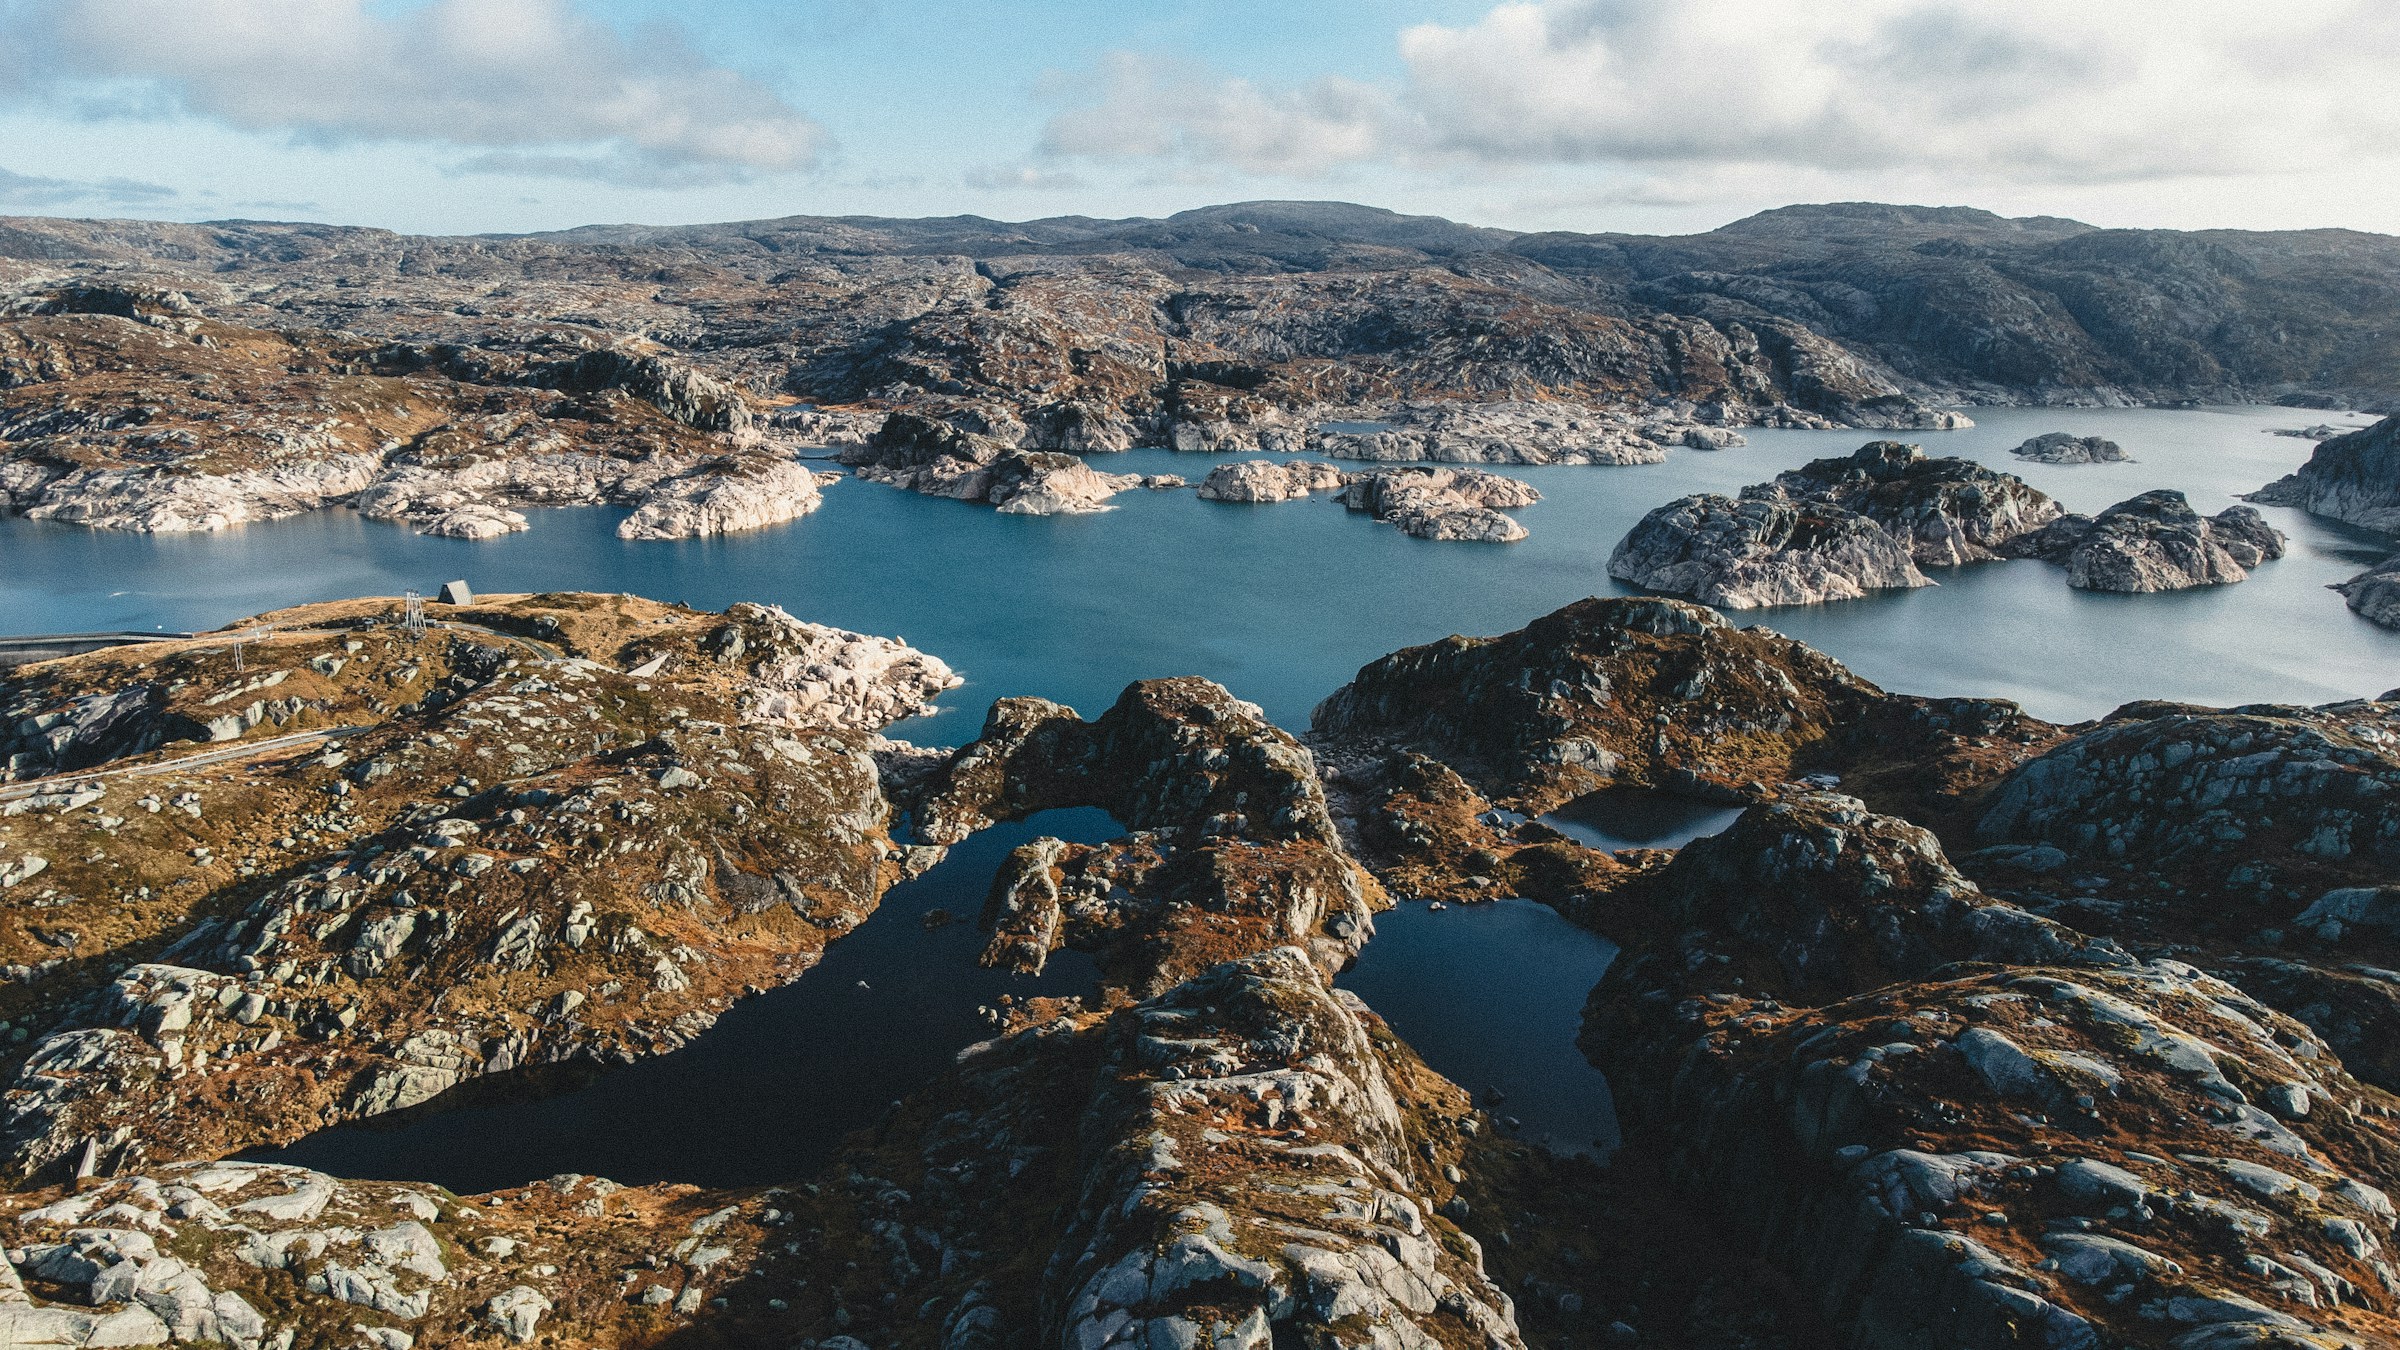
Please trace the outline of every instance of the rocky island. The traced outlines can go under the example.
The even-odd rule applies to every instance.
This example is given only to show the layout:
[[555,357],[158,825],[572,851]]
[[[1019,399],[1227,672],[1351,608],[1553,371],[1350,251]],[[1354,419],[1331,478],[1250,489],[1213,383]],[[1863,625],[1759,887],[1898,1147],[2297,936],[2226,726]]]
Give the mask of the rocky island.
[[[312,605],[233,630],[19,666],[0,685],[12,735],[0,797],[0,1132],[13,1178],[0,1325],[23,1344],[1102,1345],[1622,1344],[2371,1347],[2400,1334],[2395,1211],[2400,912],[2400,693],[2319,707],[2136,704],[2082,726],[2047,724],[2001,699],[1891,695],[1803,644],[1675,600],[1587,600],[1499,638],[1453,638],[1370,662],[1296,737],[1208,680],[1146,679],[1093,719],[1043,699],[1001,698],[967,745],[925,749],[888,736],[958,682],[938,657],[748,604],[715,615],[622,596],[489,596],[415,630],[392,600]],[[903,878],[993,823],[1069,806],[1105,809],[1125,833],[1099,846],[1038,838],[1007,857],[983,913],[985,963],[1031,969],[1072,948],[1096,960],[1100,997],[1023,1002],[815,1176],[730,1191],[564,1175],[478,1197],[231,1157],[536,1063],[620,1064],[687,1043],[743,996],[800,978]],[[1532,1147],[1331,979],[1359,956],[1392,904],[1535,899],[1623,948],[1588,1002],[1583,1048],[1610,1076],[1626,1141],[1605,1165]],[[1603,790],[1704,798],[1746,808],[1730,828],[1672,851],[1587,849],[1533,817]]]
[[2260,563],[2283,556],[2286,539],[2249,506],[2231,507],[2213,517],[2201,517],[2178,491],[2145,492],[2090,518],[2072,514],[2021,480],[1958,458],[1928,458],[1920,446],[1873,442],[1846,459],[1822,459],[1743,490],[1738,499],[1708,493],[1683,498],[1651,511],[1620,543],[1609,561],[1610,576],[1652,589],[1734,609],[1861,598],[1870,591],[1934,585],[1921,569],[2029,557],[2061,564],[2077,589],[2143,593],[2239,582]]

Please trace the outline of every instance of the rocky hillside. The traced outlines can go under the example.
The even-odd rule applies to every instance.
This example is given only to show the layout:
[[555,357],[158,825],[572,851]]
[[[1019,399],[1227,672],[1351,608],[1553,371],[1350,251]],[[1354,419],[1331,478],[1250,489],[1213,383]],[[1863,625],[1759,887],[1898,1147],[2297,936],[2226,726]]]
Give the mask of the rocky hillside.
[[[707,470],[708,457],[791,441],[864,446],[895,408],[929,414],[1018,450],[1317,448],[1336,456],[1623,463],[1742,424],[1932,428],[1956,419],[1932,405],[1960,401],[2103,403],[2282,398],[2379,406],[2400,378],[2383,333],[2400,317],[2400,247],[2376,235],[2110,231],[1968,211],[1854,205],[1786,208],[1689,238],[1512,234],[1334,204],[1252,203],[1151,221],[779,220],[668,229],[605,227],[519,237],[424,238],[335,226],[4,219],[0,231],[0,487],[12,509],[132,528],[190,528],[249,509],[267,514],[354,496],[391,477],[373,509],[458,533],[505,530],[513,506],[561,500],[675,501],[701,491],[676,477],[758,479],[765,463]],[[814,496],[787,463],[783,481],[658,514],[642,531],[694,533],[790,517]],[[1342,417],[1390,422],[1389,433],[1317,432]],[[165,485],[167,464],[194,468],[209,489]]]
[[[9,1147],[0,1338],[53,1345],[738,1347],[939,1350],[1654,1345],[1686,1350],[2380,1347],[2400,1338],[2400,1097],[2400,692],[2315,708],[2135,704],[2093,724],[2053,726],[2001,700],[1891,695],[1802,644],[1677,600],[1587,600],[1499,638],[1455,638],[1372,662],[1297,737],[1205,679],[1143,680],[1094,718],[1040,699],[1001,698],[969,745],[933,751],[878,735],[956,683],[935,657],[751,605],[714,615],[620,596],[536,595],[449,609],[420,637],[381,599],[308,607],[215,635],[24,665],[0,682],[10,782],[0,784],[0,1139]],[[992,1030],[808,1175],[730,1191],[564,1175],[475,1197],[227,1157],[535,1063],[619,1064],[688,1042],[737,998],[800,977],[903,877],[987,826],[1064,806],[1105,809],[1124,833],[1098,845],[1037,837],[1004,859],[981,916],[984,964],[1034,970],[1066,948],[1096,957],[1098,989],[991,1009]],[[1626,1142],[1606,1163],[1537,1149],[1335,983],[1394,903],[1542,900],[1622,949],[1588,1002],[1582,1047],[1609,1074]],[[1533,817],[1598,790],[1693,797],[1746,807],[1729,828],[1676,849],[1593,850]]]

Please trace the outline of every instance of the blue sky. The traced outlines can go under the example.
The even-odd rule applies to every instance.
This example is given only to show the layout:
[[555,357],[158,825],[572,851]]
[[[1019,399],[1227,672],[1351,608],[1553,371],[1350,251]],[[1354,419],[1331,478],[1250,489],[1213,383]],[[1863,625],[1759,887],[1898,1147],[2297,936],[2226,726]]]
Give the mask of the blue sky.
[[1135,215],[1253,197],[1336,198],[1522,229],[1691,231],[1789,201],[1867,199],[1975,205],[2123,225],[2400,229],[2400,114],[2382,92],[2400,55],[2400,8],[2380,0],[2284,0],[2270,11],[2227,0],[1589,0],[1290,0],[1278,5],[1181,0],[1025,4],[827,0],[669,4],[656,0],[0,0],[0,213],[309,219],[445,232],[534,230],[608,221],[684,222],[795,214]]

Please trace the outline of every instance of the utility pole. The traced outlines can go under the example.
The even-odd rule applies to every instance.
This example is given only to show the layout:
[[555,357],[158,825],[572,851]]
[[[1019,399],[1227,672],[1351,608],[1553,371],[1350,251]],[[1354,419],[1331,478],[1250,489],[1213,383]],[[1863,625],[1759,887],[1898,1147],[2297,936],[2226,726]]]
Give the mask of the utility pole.
[[425,602],[422,594],[410,589],[404,596],[403,628],[411,640],[421,640],[426,633]]

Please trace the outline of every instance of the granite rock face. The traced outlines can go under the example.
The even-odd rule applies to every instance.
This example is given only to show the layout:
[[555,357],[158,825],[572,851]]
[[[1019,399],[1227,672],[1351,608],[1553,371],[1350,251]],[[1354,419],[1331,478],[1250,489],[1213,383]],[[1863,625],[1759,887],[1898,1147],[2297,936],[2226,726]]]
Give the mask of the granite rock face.
[[1307,461],[1246,460],[1214,467],[1196,492],[1204,500],[1247,503],[1265,503],[1297,500],[1314,492],[1342,488],[1350,476],[1332,465]]
[[1610,576],[1648,589],[1691,598],[1728,610],[1856,599],[1876,590],[1933,585],[1917,566],[1906,545],[1874,521],[1840,507],[1794,500],[1773,489],[1747,489],[1739,499],[1703,493],[1678,499],[1648,513],[1615,548],[1607,565]]
[[927,494],[989,504],[1002,513],[1035,515],[1086,514],[1109,510],[1107,498],[1129,489],[1179,487],[1183,480],[1100,473],[1075,454],[1020,449],[1000,438],[964,429],[951,423],[910,413],[888,417],[868,445],[842,453],[844,462],[855,466],[859,478]]
[[1320,426],[1309,435],[1311,449],[1334,458],[1375,461],[1426,461],[1480,464],[1583,464],[1622,465],[1664,462],[1668,447],[1700,441],[1710,450],[1743,443],[1738,432],[1664,418],[1647,421],[1627,411],[1584,405],[1500,401],[1475,403],[1447,402],[1352,410],[1348,421],[1384,423],[1378,430],[1347,430]]
[[2314,514],[2389,533],[2400,534],[2400,416],[2393,416],[2368,427],[2319,442],[2301,469],[2249,495],[2248,500],[2263,504],[2294,506]]
[[752,467],[750,471],[687,472],[654,488],[634,514],[618,526],[617,534],[624,539],[684,539],[731,533],[781,523],[811,513],[822,504],[821,488],[836,478],[819,474],[795,461],[782,461]]
[[1349,510],[1364,511],[1418,539],[1512,542],[1528,537],[1524,527],[1502,512],[1538,503],[1541,494],[1523,481],[1474,469],[1422,467],[1376,470],[1349,478],[1339,499]]
[[2202,517],[2180,492],[2164,489],[2145,493],[2112,506],[2096,517],[2066,516],[2010,545],[2011,551],[2064,565],[2070,585],[2080,589],[2130,593],[2147,593],[2240,582],[2260,563],[2283,557],[2286,539],[2249,506],[2232,506],[2212,517]]
[[1871,442],[1845,458],[1821,459],[1779,475],[1772,485],[1793,498],[1842,508],[1878,523],[1903,543],[1919,566],[1946,567],[1997,559],[2006,545],[2065,514],[2052,499],[2012,475],[1993,471],[1965,458],[1927,457],[1921,447],[1894,441]]
[[2052,464],[2076,464],[2129,462],[2130,458],[2115,442],[2099,437],[2077,437],[2065,432],[2051,432],[2032,437],[2011,449],[2010,454],[2036,462]]
[[742,395],[727,384],[636,342],[594,349],[546,337],[481,347],[370,341],[349,333],[247,325],[205,315],[187,297],[182,306],[92,299],[100,290],[66,286],[17,317],[0,316],[0,509],[99,528],[160,532],[210,531],[343,503],[445,537],[485,538],[525,528],[518,506],[614,503],[646,508],[653,493],[663,496],[641,538],[711,530],[722,515],[674,505],[724,479],[778,487],[729,489],[762,501],[732,515],[771,515],[801,500],[796,469],[759,429]]

